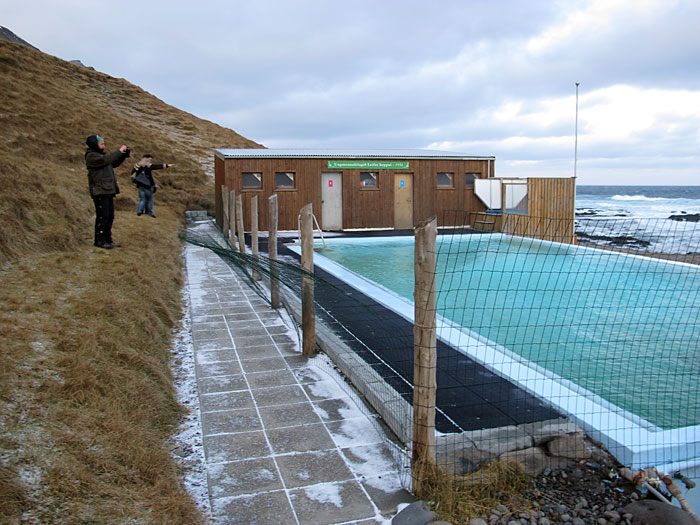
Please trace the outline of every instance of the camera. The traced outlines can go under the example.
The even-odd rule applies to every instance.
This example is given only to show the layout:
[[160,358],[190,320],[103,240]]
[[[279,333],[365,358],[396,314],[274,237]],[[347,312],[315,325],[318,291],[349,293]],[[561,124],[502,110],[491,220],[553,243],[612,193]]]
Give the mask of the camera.
[[130,157],[131,153],[131,149],[127,146],[127,147],[124,153],[127,158]]

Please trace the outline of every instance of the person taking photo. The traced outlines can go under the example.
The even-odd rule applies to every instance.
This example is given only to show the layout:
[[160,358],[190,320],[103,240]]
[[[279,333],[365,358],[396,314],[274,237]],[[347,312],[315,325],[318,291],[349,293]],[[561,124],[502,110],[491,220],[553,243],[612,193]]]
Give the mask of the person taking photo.
[[104,249],[110,249],[121,246],[112,240],[112,227],[114,219],[114,198],[119,192],[117,181],[113,170],[124,162],[126,158],[130,156],[130,149],[125,145],[121,145],[119,149],[105,155],[105,141],[100,135],[91,135],[86,140],[87,149],[85,153],[85,162],[88,173],[89,190],[95,206],[96,213],[94,239],[94,246]]

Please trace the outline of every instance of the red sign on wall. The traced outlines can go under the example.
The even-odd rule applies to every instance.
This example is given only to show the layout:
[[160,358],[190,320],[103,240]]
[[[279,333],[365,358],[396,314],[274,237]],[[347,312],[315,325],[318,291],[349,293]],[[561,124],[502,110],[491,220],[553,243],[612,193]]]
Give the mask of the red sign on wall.
[[331,178],[328,183],[329,187],[333,187],[333,181]]

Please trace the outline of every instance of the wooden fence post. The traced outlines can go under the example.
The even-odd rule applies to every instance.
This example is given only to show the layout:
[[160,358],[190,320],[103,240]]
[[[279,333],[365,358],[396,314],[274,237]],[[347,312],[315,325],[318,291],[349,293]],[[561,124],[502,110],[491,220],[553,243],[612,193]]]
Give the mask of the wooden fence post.
[[415,494],[420,490],[426,470],[435,464],[435,413],[436,391],[436,287],[435,283],[436,261],[436,241],[437,229],[436,220],[434,216],[422,221],[415,227],[415,277],[414,300],[414,387],[413,404],[414,410],[412,464],[413,490]]
[[221,185],[220,188],[220,195],[222,207],[222,222],[221,227],[224,238],[228,237],[229,208],[228,191],[227,185]]
[[[251,200],[251,251],[254,259],[254,263],[258,264],[259,247],[258,230],[258,197],[254,196]],[[254,265],[251,276],[253,280],[258,281],[261,279],[260,274]]]
[[[312,357],[316,354],[315,349],[315,322],[314,299],[314,285],[313,278],[305,274],[302,278],[302,326],[303,338],[302,345],[303,355],[307,357]],[[309,204],[301,209],[301,240],[302,254],[301,258],[302,268],[305,272],[313,273],[314,269],[313,260],[313,221],[312,204]]]
[[269,196],[269,223],[268,246],[268,256],[270,260],[270,282],[271,306],[276,309],[280,307],[279,290],[279,282],[277,262],[277,239],[278,217],[278,209],[277,194]]
[[242,195],[238,194],[236,197],[236,208],[237,226],[239,246],[239,250],[241,254],[246,254],[245,237],[243,214]]
[[229,218],[229,235],[228,239],[233,251],[237,251],[236,242],[236,228],[235,219],[236,201],[235,190],[231,190],[229,196],[230,202],[229,209],[230,213]]

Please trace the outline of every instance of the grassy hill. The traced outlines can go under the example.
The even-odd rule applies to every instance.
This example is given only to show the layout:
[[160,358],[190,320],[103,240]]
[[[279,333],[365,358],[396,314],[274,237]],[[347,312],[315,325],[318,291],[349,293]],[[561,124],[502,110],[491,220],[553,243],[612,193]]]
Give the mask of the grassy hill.
[[[0,326],[0,523],[198,523],[202,516],[181,486],[177,465],[171,460],[166,441],[178,422],[183,410],[174,399],[169,362],[170,336],[181,315],[182,259],[178,235],[185,209],[210,209],[213,205],[213,147],[262,147],[235,132],[171,107],[131,83],[59,59],[23,45],[0,41]],[[108,152],[125,142],[135,154],[116,170],[121,192],[117,199],[114,238],[124,246],[108,251],[92,247],[94,209],[88,191],[83,158],[86,136],[97,133],[105,138]],[[156,173],[160,187],[155,199],[156,219],[136,215],[137,191],[128,179],[132,165],[144,151],[154,154],[154,162],[174,163],[176,168]]]

